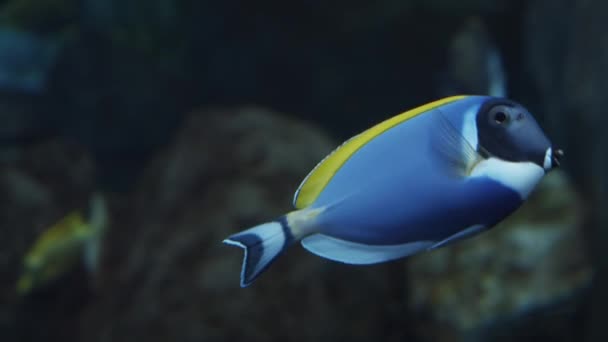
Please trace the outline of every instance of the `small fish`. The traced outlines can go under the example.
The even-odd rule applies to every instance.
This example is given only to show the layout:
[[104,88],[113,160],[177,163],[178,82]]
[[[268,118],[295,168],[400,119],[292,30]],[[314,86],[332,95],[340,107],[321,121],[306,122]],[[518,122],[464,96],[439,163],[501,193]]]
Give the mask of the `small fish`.
[[79,261],[83,260],[88,271],[92,273],[96,272],[99,260],[101,237],[107,226],[107,213],[105,201],[101,195],[96,194],[91,198],[88,221],[81,210],[72,211],[44,232],[34,243],[24,257],[21,275],[16,284],[16,290],[19,295],[26,295],[34,290],[50,283],[72,269]]
[[424,251],[432,250],[475,235],[492,227],[512,213],[525,201],[546,172],[557,166],[563,153],[554,148],[533,117],[524,107],[508,99],[488,96],[454,96],[435,101],[393,117],[348,140],[318,164],[303,181],[294,196],[294,206],[298,209],[273,221],[259,225],[228,237],[224,243],[245,249],[241,275],[241,287],[249,286],[279,255],[298,240],[308,251],[325,258],[343,263],[360,265],[386,262]]

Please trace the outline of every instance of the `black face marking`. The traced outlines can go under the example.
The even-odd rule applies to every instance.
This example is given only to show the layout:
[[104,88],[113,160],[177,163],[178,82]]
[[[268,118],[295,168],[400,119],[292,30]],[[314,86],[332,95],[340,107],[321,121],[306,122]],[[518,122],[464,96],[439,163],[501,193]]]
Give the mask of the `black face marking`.
[[523,106],[510,100],[498,98],[492,98],[484,103],[478,111],[476,119],[479,145],[478,149],[481,155],[485,157],[493,156],[505,160],[515,162],[533,162],[543,167],[546,153],[551,144],[533,117]]

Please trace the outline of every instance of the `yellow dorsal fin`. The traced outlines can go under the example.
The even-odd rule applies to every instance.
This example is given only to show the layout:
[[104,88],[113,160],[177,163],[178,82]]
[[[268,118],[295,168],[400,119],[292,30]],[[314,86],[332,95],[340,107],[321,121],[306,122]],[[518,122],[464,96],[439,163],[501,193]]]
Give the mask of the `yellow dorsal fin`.
[[403,113],[386,120],[351,138],[345,142],[322,160],[308,175],[301,184],[294,196],[294,206],[299,209],[305,208],[314,202],[335,174],[350,157],[362,147],[379,135],[391,128],[416,116],[440,106],[463,98],[467,96],[452,96],[429,103]]

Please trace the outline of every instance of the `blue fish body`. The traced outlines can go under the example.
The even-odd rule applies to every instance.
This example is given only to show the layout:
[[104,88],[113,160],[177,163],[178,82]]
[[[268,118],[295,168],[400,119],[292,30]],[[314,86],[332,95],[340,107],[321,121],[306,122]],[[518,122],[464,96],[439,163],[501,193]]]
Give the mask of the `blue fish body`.
[[241,277],[241,286],[247,286],[293,243],[300,241],[308,251],[331,260],[353,264],[372,264],[396,259],[427,250],[437,248],[474,235],[492,227],[517,209],[552,165],[554,158],[550,144],[532,117],[520,106],[509,101],[486,96],[457,96],[436,101],[391,118],[350,139],[319,163],[304,180],[294,196],[296,210],[277,219],[230,236],[223,242],[243,248],[245,252]]
[[[343,240],[374,245],[393,245],[416,241],[441,241],[457,233],[461,230],[479,224],[488,227],[493,225],[515,210],[523,202],[517,193],[491,180],[480,180],[465,182],[439,180],[433,183],[423,180],[417,184],[407,184],[407,182],[392,183],[393,187],[386,184],[380,184],[371,191],[348,199],[334,209],[325,212],[319,218],[320,232]],[[384,200],[379,203],[378,198]],[[402,201],[412,201],[407,203]]]
[[[377,137],[364,146],[347,161],[333,177],[316,201],[310,206],[320,208],[342,200],[335,208],[327,211],[318,218],[322,233],[345,240],[369,244],[389,245],[421,240],[440,241],[468,227],[478,224],[491,226],[516,209],[522,202],[522,198],[513,190],[488,178],[452,177],[443,160],[433,151],[432,130],[436,128],[432,112],[412,118],[396,126]],[[439,109],[452,124],[462,129],[464,125],[463,116],[466,108],[476,110],[486,97],[474,96]]]

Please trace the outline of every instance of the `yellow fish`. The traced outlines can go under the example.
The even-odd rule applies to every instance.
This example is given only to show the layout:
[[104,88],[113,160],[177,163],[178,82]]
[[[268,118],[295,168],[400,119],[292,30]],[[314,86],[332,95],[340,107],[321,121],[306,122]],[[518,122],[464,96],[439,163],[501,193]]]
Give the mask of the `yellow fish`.
[[107,226],[108,216],[105,201],[101,195],[95,194],[91,199],[88,221],[81,210],[72,211],[44,232],[34,243],[24,257],[22,273],[16,284],[16,290],[19,295],[25,295],[36,289],[52,282],[72,269],[79,261],[84,260],[87,270],[92,273],[96,272],[98,265],[102,236]]

